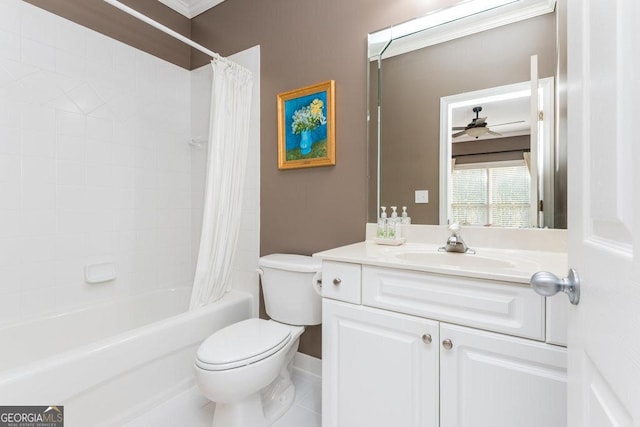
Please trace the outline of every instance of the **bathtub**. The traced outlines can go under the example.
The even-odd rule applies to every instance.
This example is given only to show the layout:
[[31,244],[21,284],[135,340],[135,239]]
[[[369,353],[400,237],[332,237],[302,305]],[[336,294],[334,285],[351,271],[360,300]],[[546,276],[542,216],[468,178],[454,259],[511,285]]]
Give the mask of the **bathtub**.
[[0,327],[0,405],[65,405],[65,426],[117,425],[151,408],[170,396],[194,385],[193,362],[198,345],[208,336],[220,328],[252,316],[252,298],[250,294],[233,291],[214,304],[194,311],[187,311],[191,288],[181,288],[114,300],[89,307]]

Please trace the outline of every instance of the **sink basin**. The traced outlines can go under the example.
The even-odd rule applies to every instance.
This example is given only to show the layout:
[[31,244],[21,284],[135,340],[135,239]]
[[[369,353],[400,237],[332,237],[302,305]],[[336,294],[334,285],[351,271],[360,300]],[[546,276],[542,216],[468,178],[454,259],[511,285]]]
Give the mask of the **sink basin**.
[[412,263],[429,264],[439,267],[452,268],[469,268],[474,269],[478,268],[489,269],[511,269],[515,267],[514,263],[508,261],[485,257],[472,254],[467,254],[439,252],[410,251],[412,252],[403,252],[396,254],[396,258]]

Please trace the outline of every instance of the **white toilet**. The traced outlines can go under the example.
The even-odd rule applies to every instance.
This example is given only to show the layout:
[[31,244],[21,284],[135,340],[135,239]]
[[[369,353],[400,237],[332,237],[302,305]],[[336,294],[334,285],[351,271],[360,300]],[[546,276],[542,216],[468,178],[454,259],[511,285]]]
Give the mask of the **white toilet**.
[[213,422],[213,427],[258,427],[269,426],[289,409],[295,397],[295,389],[291,379],[293,360],[305,325],[321,324],[321,298],[314,288],[315,275],[320,273],[321,262],[308,256],[284,254],[273,254],[260,258],[259,263],[266,311],[272,320],[253,318],[233,324],[218,331],[205,340],[198,348],[195,365],[197,382],[202,393],[216,404]]

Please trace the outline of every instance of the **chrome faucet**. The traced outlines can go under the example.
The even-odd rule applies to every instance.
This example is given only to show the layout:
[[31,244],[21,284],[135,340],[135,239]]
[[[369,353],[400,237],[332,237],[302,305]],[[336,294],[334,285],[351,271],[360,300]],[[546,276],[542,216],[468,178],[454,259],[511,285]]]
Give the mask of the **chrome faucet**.
[[445,246],[439,248],[439,251],[453,252],[460,253],[466,253],[475,254],[475,250],[468,247],[462,238],[460,234],[461,227],[458,223],[454,223],[449,226],[450,235],[445,244]]

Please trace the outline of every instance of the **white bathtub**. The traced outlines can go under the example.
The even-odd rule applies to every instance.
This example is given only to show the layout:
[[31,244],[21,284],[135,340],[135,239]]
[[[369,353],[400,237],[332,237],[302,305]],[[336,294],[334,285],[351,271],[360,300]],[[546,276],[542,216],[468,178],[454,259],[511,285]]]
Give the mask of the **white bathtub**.
[[65,426],[116,425],[155,405],[166,397],[193,385],[193,363],[197,347],[206,337],[224,326],[251,317],[252,297],[247,293],[230,292],[221,300],[205,308],[186,313],[191,288],[184,288],[150,293],[50,316],[0,328],[0,405],[65,405]]

